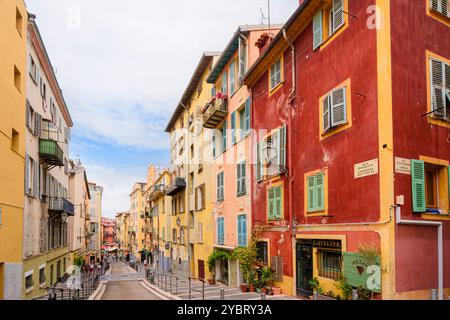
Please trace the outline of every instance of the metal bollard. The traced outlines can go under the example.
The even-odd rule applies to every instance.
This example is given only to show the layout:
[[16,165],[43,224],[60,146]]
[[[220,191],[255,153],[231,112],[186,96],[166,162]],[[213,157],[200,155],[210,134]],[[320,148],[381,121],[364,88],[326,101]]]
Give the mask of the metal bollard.
[[261,293],[261,300],[266,300],[266,294],[265,293]]
[[318,300],[318,293],[314,291],[313,294],[313,300]]
[[226,289],[222,288],[220,290],[220,300],[225,300],[225,290]]
[[358,291],[355,289],[353,289],[352,292],[352,300],[358,300]]
[[431,296],[431,300],[438,300],[438,298],[437,289],[431,289],[431,293],[430,291]]

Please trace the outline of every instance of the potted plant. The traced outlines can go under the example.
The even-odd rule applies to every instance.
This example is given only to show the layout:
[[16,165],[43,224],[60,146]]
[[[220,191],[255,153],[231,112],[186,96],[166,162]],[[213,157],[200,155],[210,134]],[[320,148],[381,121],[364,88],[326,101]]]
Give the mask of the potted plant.
[[272,286],[272,282],[273,272],[271,268],[266,266],[261,269],[260,276],[260,281],[261,293],[263,293],[267,294],[268,292],[268,286]]
[[249,287],[248,285],[249,292],[254,292],[256,291],[255,286],[256,279],[255,278],[255,272],[254,270],[250,270],[248,274],[248,281]]
[[233,254],[233,258],[238,259],[242,270],[245,282],[241,283],[240,287],[243,293],[247,292],[247,284],[250,284],[249,277],[252,270],[257,261],[257,249],[256,242],[252,237],[252,239],[247,247],[240,247],[234,250]]

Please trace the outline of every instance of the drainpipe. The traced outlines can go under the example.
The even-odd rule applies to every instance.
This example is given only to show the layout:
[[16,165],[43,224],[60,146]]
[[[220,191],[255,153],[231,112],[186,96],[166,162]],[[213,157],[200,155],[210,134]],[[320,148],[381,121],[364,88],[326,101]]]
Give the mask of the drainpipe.
[[293,172],[292,149],[292,138],[293,134],[292,121],[292,110],[294,107],[293,100],[294,102],[296,91],[296,60],[295,58],[296,54],[296,50],[294,45],[287,36],[286,29],[282,29],[283,36],[286,41],[291,48],[292,66],[291,73],[292,79],[291,85],[292,87],[288,99],[288,104],[289,108],[288,115],[288,169],[288,182],[289,186],[288,190],[289,204],[289,218],[292,223],[293,220],[293,185],[294,179]]
[[395,208],[396,208],[396,221],[398,225],[404,225],[427,226],[433,226],[438,228],[438,292],[439,290],[438,297],[439,300],[443,300],[443,223],[441,222],[428,221],[414,220],[402,220],[401,215],[401,208],[398,204]]

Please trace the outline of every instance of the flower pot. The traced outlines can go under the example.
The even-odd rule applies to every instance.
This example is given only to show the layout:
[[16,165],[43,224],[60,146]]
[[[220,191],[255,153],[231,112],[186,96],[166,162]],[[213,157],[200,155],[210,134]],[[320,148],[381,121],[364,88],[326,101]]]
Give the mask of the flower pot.
[[265,288],[261,288],[261,293],[266,294],[268,293],[268,288],[264,287]]
[[272,287],[272,294],[275,295],[281,295],[282,291],[283,290],[279,287],[274,287],[276,286]]
[[215,279],[208,279],[209,286],[210,285],[215,285],[216,283]]
[[255,288],[253,284],[250,284],[248,288],[249,290],[249,292],[255,292]]
[[247,292],[247,288],[248,288],[247,284],[242,284],[241,283],[240,288],[243,293],[246,293]]

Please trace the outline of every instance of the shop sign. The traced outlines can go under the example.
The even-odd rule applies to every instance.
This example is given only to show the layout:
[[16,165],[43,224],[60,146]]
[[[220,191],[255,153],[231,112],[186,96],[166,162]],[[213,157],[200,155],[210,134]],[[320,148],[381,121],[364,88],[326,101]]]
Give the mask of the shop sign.
[[317,240],[313,240],[313,247],[327,249],[341,249],[342,247],[341,242],[342,241],[338,240],[318,239]]
[[353,287],[362,287],[372,292],[381,293],[381,276],[380,257],[368,257],[360,255],[356,253],[348,252],[343,252],[343,272],[347,284]]

